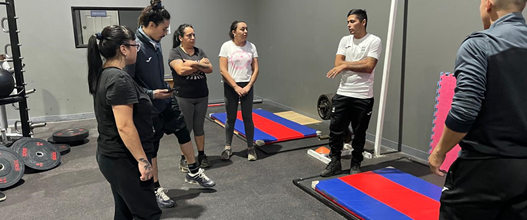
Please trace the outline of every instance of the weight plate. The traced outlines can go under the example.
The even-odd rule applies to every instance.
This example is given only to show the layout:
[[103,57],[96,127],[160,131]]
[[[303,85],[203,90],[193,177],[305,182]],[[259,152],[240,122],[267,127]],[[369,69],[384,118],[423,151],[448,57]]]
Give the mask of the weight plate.
[[54,141],[53,137],[52,136],[48,138],[47,141],[52,144],[58,144],[58,143]]
[[27,137],[23,137],[19,139],[14,142],[10,147],[10,150],[11,148],[14,152],[14,149],[18,147],[18,146],[22,144],[29,139],[31,139]]
[[62,155],[66,154],[70,152],[70,145],[66,144],[53,144],[53,146],[55,146],[57,148],[61,155]]
[[25,165],[33,169],[38,170],[48,170],[56,167],[60,164],[61,158],[60,151],[56,148],[50,143],[44,140],[36,138],[31,138],[18,145],[13,150],[21,156],[24,161]]
[[17,153],[10,149],[0,144],[0,188],[7,188],[14,185],[19,182],[23,175],[25,170],[25,166],[23,161],[21,157]]
[[72,129],[67,129],[59,131],[53,133],[53,140],[58,143],[67,143],[79,141],[83,140],[89,137],[89,130],[82,128],[76,128]]
[[317,102],[317,110],[319,115],[323,120],[327,120],[330,119],[331,115],[331,112],[333,107],[332,102],[332,98],[333,98],[335,94],[333,93],[331,94],[322,94],[319,98]]
[[[89,139],[84,139],[80,140],[71,142],[62,143],[64,144],[66,144],[70,145],[70,147],[81,145],[85,144],[89,142]],[[55,144],[63,144],[58,142],[56,141],[55,141],[53,137],[50,137],[46,140],[50,143]]]

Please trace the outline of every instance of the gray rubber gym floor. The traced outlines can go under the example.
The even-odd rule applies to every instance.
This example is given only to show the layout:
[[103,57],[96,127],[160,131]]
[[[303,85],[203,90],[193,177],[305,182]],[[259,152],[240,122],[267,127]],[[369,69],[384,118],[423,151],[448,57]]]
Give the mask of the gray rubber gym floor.
[[[205,123],[206,141],[206,153],[213,164],[212,168],[206,170],[206,174],[218,184],[212,189],[206,189],[184,182],[184,175],[178,168],[180,153],[176,138],[172,135],[163,137],[158,157],[161,185],[170,190],[167,194],[176,202],[176,207],[163,210],[162,219],[333,219],[345,219],[341,215],[292,184],[292,179],[315,176],[325,168],[325,164],[307,155],[307,148],[268,155],[258,150],[258,160],[253,162],[246,161],[246,143],[235,136],[233,140],[233,155],[230,161],[221,161],[219,157],[224,143],[224,132],[222,127],[206,119]],[[113,219],[113,200],[109,185],[99,171],[95,158],[97,130],[96,132],[96,120],[89,120],[55,123],[48,123],[47,127],[35,129],[35,137],[46,139],[55,131],[68,128],[86,128],[90,130],[89,143],[71,148],[71,152],[62,156],[62,165],[50,171],[24,174],[22,181],[16,186],[3,191],[7,196],[7,200],[0,203],[0,220],[54,219]],[[407,155],[393,153],[381,159],[364,160],[363,166]],[[437,185],[441,185],[444,179],[425,174],[419,176]],[[281,108],[267,104],[258,104],[253,107],[276,112]],[[327,134],[327,121],[319,124],[311,126]],[[223,111],[223,107],[208,108],[210,112]],[[349,160],[343,160],[343,169],[349,169]],[[371,148],[371,142],[366,147]]]

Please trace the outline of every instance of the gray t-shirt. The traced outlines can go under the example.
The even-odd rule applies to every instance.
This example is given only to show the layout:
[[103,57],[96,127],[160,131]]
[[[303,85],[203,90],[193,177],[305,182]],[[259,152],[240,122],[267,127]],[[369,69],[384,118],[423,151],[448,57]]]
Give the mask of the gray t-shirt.
[[[174,94],[179,97],[186,98],[202,98],[207,97],[209,93],[207,83],[206,75],[203,71],[199,70],[187,76],[182,76],[177,73],[171,66],[170,68],[172,73],[175,91]],[[168,62],[170,67],[170,62],[183,59],[188,60],[198,61],[204,58],[208,58],[204,51],[198,48],[194,47],[194,54],[191,56],[184,51],[183,51],[181,47],[176,47],[171,50],[169,55]]]

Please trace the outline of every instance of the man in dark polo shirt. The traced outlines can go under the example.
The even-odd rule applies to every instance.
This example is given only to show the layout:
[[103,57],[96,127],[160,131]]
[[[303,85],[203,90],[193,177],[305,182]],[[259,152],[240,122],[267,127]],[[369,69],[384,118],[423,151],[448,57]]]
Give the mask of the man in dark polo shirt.
[[204,170],[197,165],[191,140],[190,134],[186,126],[184,118],[179,109],[178,103],[169,86],[164,80],[164,70],[162,50],[160,40],[167,35],[167,31],[170,24],[170,14],[162,5],[160,1],[150,1],[153,3],[143,10],[139,18],[139,27],[136,33],[137,37],[136,42],[140,43],[140,49],[137,54],[136,64],[127,66],[126,70],[151,98],[154,108],[152,117],[155,131],[153,141],[155,152],[152,158],[152,164],[154,172],[154,184],[159,206],[167,208],[174,207],[175,202],[166,195],[166,190],[160,186],[158,177],[157,152],[159,148],[160,140],[164,134],[175,134],[180,145],[181,151],[184,155],[188,164],[189,171],[186,175],[186,182],[195,183],[205,187],[212,187],[216,184],[204,174]]
[[440,219],[527,219],[527,83],[527,27],[521,12],[524,10],[527,0],[481,0],[480,11],[485,30],[473,33],[462,44],[457,55],[455,70],[457,83],[451,109],[445,122],[445,128],[438,144],[429,157],[430,170],[439,175],[444,175],[439,169],[445,158],[446,153],[459,143],[462,149],[458,158],[450,168],[447,175],[441,198]]

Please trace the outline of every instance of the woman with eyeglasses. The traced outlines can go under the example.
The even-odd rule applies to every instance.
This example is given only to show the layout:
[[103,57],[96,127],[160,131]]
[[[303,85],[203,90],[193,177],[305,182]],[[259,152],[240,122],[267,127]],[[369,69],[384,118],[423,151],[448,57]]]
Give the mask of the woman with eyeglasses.
[[196,35],[193,27],[189,24],[181,24],[174,34],[173,41],[173,47],[169,55],[168,62],[172,73],[175,91],[174,93],[177,98],[180,108],[184,116],[189,132],[194,131],[195,142],[198,150],[198,163],[201,168],[207,168],[211,166],[210,162],[204,152],[205,138],[204,127],[204,123],[208,105],[208,97],[209,93],[206,75],[213,72],[213,68],[206,54],[202,49],[195,47]]
[[248,28],[246,23],[242,21],[234,21],[231,25],[229,32],[230,40],[224,43],[220,49],[219,58],[220,71],[223,78],[225,106],[227,114],[227,118],[225,126],[226,140],[225,147],[221,155],[221,160],[228,160],[232,154],[231,146],[239,101],[241,102],[241,109],[247,143],[248,161],[254,161],[258,158],[253,144],[254,132],[254,126],[252,118],[252,109],[254,93],[253,87],[259,74],[258,61],[258,55],[255,45],[247,40],[248,32]]
[[[153,129],[151,114],[153,107],[149,97],[123,69],[126,65],[135,63],[139,44],[135,41],[136,37],[133,31],[126,27],[114,25],[106,27],[100,33],[89,37],[87,58],[88,62],[88,80],[89,92],[93,96],[95,114],[98,125],[97,151],[96,156],[100,171],[110,184],[114,199],[115,207],[114,219],[160,219],[161,211],[158,206],[153,188],[151,159],[154,149],[152,141]],[[100,57],[104,57],[104,62]]]

